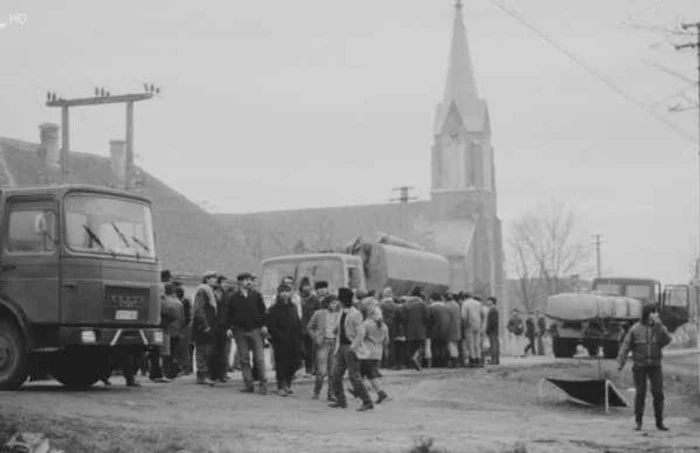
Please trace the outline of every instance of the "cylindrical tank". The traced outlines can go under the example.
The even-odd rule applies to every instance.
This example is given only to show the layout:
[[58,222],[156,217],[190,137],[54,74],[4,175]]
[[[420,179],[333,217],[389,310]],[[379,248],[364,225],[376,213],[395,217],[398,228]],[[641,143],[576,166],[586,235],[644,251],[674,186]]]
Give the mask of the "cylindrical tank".
[[414,286],[423,286],[423,292],[427,295],[434,291],[441,292],[446,291],[449,286],[450,269],[448,260],[439,254],[382,243],[383,244],[367,244],[365,248],[365,266],[367,273],[367,288],[380,292],[385,286],[390,286],[397,297],[408,294]]
[[627,297],[603,295],[592,293],[562,293],[548,297],[545,314],[550,318],[565,321],[583,321],[598,318],[608,318],[634,320],[640,318],[642,302],[637,299]]
[[417,250],[424,250],[424,248],[418,244],[412,243],[401,238],[387,234],[381,234],[378,239],[377,243],[383,244],[406,248]]

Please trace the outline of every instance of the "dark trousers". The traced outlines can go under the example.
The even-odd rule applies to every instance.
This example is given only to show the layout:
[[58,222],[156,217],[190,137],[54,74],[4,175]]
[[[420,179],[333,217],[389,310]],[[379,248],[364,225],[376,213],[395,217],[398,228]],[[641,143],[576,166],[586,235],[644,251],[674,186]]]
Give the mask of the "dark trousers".
[[537,342],[537,355],[541,356],[545,355],[545,348],[543,340],[543,334],[538,334],[536,338]]
[[647,389],[647,378],[651,385],[651,389],[656,425],[663,424],[664,395],[663,390],[663,375],[661,366],[645,366],[643,367],[633,367],[633,374],[636,393],[635,396],[635,418],[637,423],[641,423],[643,418]]
[[312,337],[305,333],[302,337],[302,358],[304,362],[305,370],[306,374],[314,374],[316,370],[315,363],[315,345]]
[[223,327],[218,327],[215,331],[213,336],[212,367],[209,371],[211,379],[216,380],[226,377],[227,369],[227,356],[226,358],[227,342],[226,329]]
[[277,358],[275,371],[278,389],[289,389],[299,364],[299,358],[297,354],[292,353],[286,345],[282,344],[273,344],[273,349]]
[[354,352],[351,351],[349,345],[340,345],[336,353],[332,381],[332,388],[335,394],[337,402],[344,405],[347,404],[346,396],[343,385],[343,376],[347,370],[350,382],[356,395],[361,399],[364,404],[370,404],[371,400],[362,379],[360,372],[360,362]]
[[156,347],[150,350],[148,355],[149,361],[149,377],[151,380],[162,379],[163,377],[163,371],[161,365],[161,353],[160,348]]
[[535,338],[534,336],[532,337],[527,337],[528,341],[528,343],[524,350],[524,355],[527,355],[528,351],[531,351],[533,355],[536,354],[535,345]]
[[195,356],[197,372],[197,380],[203,380],[207,378],[211,378],[210,370],[212,367],[216,367],[215,361],[214,346],[210,343],[195,343]]
[[173,379],[177,377],[181,370],[181,347],[182,343],[180,337],[170,337],[170,348],[171,354],[163,357],[163,365],[165,374],[168,379]]
[[493,364],[500,364],[500,342],[499,335],[493,333],[488,335],[489,343],[490,347],[490,351],[489,351],[491,358]]
[[[250,331],[236,331],[235,336],[236,344],[239,354],[243,378],[246,386],[249,388],[253,386],[254,379],[264,383],[266,382],[264,356],[264,350],[262,334],[260,329],[255,329]],[[256,372],[254,377],[251,367],[250,355],[251,351],[253,355],[253,361]],[[281,358],[275,355],[276,366]]]

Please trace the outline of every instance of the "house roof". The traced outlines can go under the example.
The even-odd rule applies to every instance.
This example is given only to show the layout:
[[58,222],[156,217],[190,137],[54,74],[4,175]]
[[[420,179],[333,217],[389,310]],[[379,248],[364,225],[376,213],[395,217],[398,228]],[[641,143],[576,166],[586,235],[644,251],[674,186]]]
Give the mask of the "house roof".
[[[258,271],[260,264],[246,249],[242,235],[233,229],[227,229],[210,214],[164,183],[146,172],[141,171],[141,184],[138,190],[153,201],[153,214],[158,244],[158,251],[163,267],[171,269],[173,273],[198,275],[207,270],[214,269],[231,275],[244,271]],[[18,140],[0,137],[0,186],[11,187],[29,187],[47,184],[45,166],[38,154],[39,145]],[[109,158],[91,154],[71,152],[67,160],[68,174],[66,183],[78,183],[109,187],[113,178]]]
[[377,233],[389,233],[428,246],[424,238],[415,232],[420,230],[421,224],[428,224],[430,201],[418,201],[406,204],[384,204],[318,208],[252,213],[248,214],[214,214],[231,231],[240,231],[248,241],[248,247],[256,258],[261,259],[295,252],[295,245],[303,246],[307,250],[329,250],[346,244],[363,235],[366,239],[374,239]]

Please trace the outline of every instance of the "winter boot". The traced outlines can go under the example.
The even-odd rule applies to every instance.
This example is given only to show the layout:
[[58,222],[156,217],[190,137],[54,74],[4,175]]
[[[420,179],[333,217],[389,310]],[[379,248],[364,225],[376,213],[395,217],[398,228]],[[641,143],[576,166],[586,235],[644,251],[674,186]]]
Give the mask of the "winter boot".
[[376,401],[377,406],[378,405],[389,398],[388,394],[386,392],[382,391],[378,392],[378,397]]

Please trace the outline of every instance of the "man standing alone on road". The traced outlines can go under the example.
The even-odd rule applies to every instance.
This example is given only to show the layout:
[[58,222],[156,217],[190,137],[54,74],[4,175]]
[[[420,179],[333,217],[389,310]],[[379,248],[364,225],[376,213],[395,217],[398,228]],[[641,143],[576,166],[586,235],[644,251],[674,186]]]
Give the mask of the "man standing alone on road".
[[641,320],[632,326],[625,337],[618,356],[619,370],[623,369],[629,352],[632,351],[633,361],[633,372],[635,387],[635,419],[636,423],[635,430],[640,431],[642,427],[647,385],[647,378],[650,382],[653,400],[654,412],[657,430],[669,431],[663,422],[664,396],[663,391],[662,349],[671,342],[671,338],[666,328],[659,320],[657,310],[654,305],[649,304],[643,307]]
[[487,318],[485,332],[488,338],[490,350],[491,363],[497,365],[500,363],[500,350],[499,327],[500,322],[499,315],[496,305],[498,300],[494,297],[488,297],[488,305],[489,309],[487,314]]

